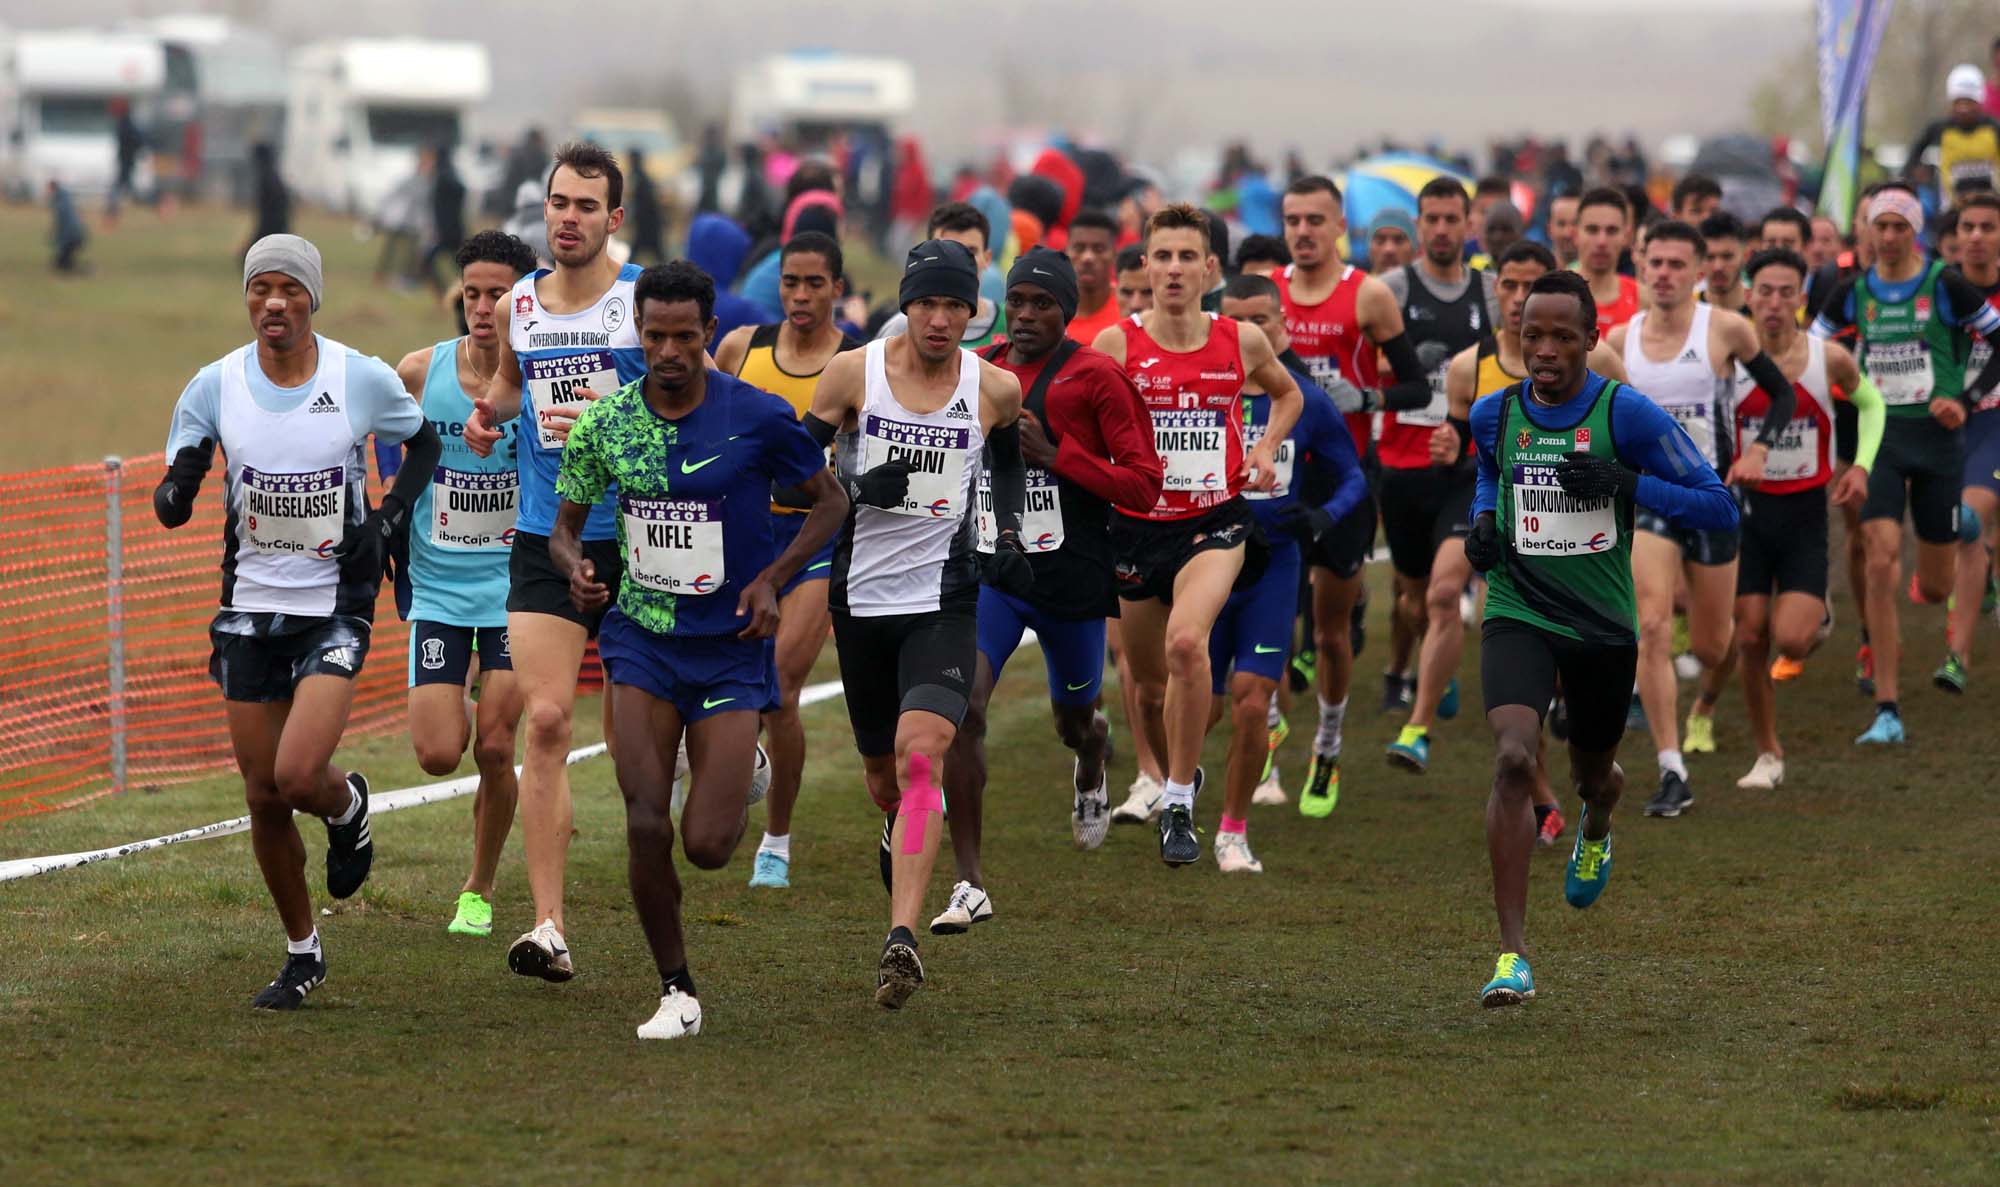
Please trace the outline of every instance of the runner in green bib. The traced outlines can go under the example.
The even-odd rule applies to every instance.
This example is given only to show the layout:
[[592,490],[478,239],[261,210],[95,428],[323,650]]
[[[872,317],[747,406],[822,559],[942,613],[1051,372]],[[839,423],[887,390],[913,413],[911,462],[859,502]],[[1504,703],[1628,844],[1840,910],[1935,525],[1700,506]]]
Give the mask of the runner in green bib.
[[1642,394],[1588,370],[1586,358],[1598,339],[1596,306],[1586,280],[1566,270],[1535,279],[1522,315],[1521,350],[1529,380],[1483,397],[1472,407],[1470,426],[1478,457],[1478,485],[1466,555],[1489,582],[1481,661],[1488,720],[1496,738],[1496,767],[1485,820],[1503,952],[1480,998],[1486,1006],[1514,1005],[1535,994],[1524,937],[1529,864],[1536,834],[1533,800],[1542,720],[1560,682],[1569,705],[1572,784],[1584,805],[1565,881],[1565,898],[1578,909],[1595,903],[1609,879],[1611,814],[1625,779],[1615,760],[1637,661],[1636,613],[1629,559],[1635,507],[1642,506],[1687,528],[1728,531],[1737,528],[1737,504],[1697,447],[1671,416]]
[[1856,738],[1857,744],[1897,744],[1905,741],[1899,702],[1901,554],[1905,509],[1918,540],[1914,598],[1940,603],[1950,594],[1955,568],[1962,483],[1961,428],[1980,400],[2000,386],[2000,352],[1990,356],[1977,375],[1966,375],[1973,334],[1990,339],[2000,332],[2000,315],[1961,273],[1925,259],[1919,240],[1925,216],[1913,192],[1892,184],[1870,198],[1867,215],[1877,253],[1873,267],[1835,288],[1811,329],[1815,337],[1832,338],[1853,326],[1861,368],[1880,391],[1889,413],[1859,520],[1864,558],[1863,643],[1872,652],[1875,711],[1870,727]]

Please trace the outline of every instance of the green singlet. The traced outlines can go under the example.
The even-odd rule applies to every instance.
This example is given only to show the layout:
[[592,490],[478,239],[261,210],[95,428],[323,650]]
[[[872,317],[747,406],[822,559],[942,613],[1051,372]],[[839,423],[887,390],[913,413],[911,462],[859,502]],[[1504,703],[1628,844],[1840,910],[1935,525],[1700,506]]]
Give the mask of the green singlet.
[[1607,380],[1582,419],[1573,427],[1556,431],[1536,426],[1526,406],[1532,402],[1527,381],[1503,389],[1495,455],[1499,476],[1497,523],[1508,544],[1506,562],[1488,573],[1487,617],[1517,620],[1556,635],[1591,643],[1628,646],[1636,645],[1636,611],[1630,561],[1634,506],[1629,499],[1585,501],[1564,494],[1555,473],[1566,453],[1581,451],[1617,460],[1611,429],[1613,400],[1621,385]]

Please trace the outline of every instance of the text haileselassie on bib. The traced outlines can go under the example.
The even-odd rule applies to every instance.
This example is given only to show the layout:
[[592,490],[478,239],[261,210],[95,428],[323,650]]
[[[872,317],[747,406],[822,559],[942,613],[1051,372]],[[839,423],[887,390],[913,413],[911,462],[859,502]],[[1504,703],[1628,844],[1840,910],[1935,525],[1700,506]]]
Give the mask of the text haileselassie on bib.
[[519,471],[459,471],[440,465],[433,473],[431,543],[439,548],[463,551],[491,550],[510,547],[518,515]]
[[[1022,543],[1028,553],[1052,553],[1063,545],[1064,533],[1059,487],[1055,477],[1049,470],[1029,466],[1026,470],[1026,508],[1023,518]],[[997,520],[994,514],[990,474],[982,471],[978,486],[977,547],[980,552],[993,553],[997,540]]]
[[329,558],[345,532],[346,468],[338,466],[302,473],[266,472],[244,465],[240,475],[242,513],[246,539],[257,552]]
[[622,386],[617,376],[613,351],[606,349],[552,357],[529,357],[522,360],[531,413],[539,445],[548,450],[562,450],[566,438],[554,433],[543,423],[541,413],[565,407],[580,412],[589,402],[582,392],[587,390],[599,397],[609,396]]
[[627,576],[644,588],[684,596],[702,596],[714,593],[725,581],[721,499],[650,498],[621,494],[619,500],[625,533]]
[[861,473],[891,462],[905,462],[910,468],[907,493],[899,505],[884,509],[891,513],[920,518],[950,518],[964,515],[965,463],[970,444],[969,427],[922,424],[869,416],[862,442]]
[[1563,492],[1556,478],[1556,464],[1515,462],[1511,468],[1512,499],[1514,514],[1514,548],[1524,555],[1555,556],[1606,552],[1618,543],[1618,528],[1613,499],[1582,501]]

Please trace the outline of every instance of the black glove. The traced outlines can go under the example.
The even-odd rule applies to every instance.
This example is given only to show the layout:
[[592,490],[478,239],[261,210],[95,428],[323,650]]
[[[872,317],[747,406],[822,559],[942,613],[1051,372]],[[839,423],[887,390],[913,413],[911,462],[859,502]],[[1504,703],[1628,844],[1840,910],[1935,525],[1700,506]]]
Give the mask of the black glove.
[[1321,506],[1299,501],[1281,513],[1275,525],[1278,530],[1294,537],[1302,547],[1309,547],[1319,538],[1327,533],[1333,526],[1333,519]]
[[889,461],[874,467],[849,484],[850,501],[883,509],[898,507],[907,495],[911,468],[906,461]]
[[1035,583],[1034,572],[1018,534],[1010,529],[998,534],[994,550],[987,563],[987,583],[1000,592],[1023,599],[1031,593]]
[[1477,516],[1465,543],[1465,555],[1476,572],[1485,573],[1499,565],[1504,558],[1505,544],[1497,527],[1495,513],[1488,511]]
[[168,467],[163,481],[172,488],[174,500],[183,505],[191,503],[212,465],[214,454],[214,441],[204,436],[198,445],[183,446],[175,455]]
[[368,515],[361,524],[348,526],[339,545],[333,551],[334,557],[353,572],[379,581],[383,575],[393,540],[407,525],[408,512],[399,497],[385,494],[382,504]]
[[1564,460],[1556,468],[1557,481],[1564,493],[1579,500],[1597,501],[1619,496],[1630,498],[1636,494],[1639,475],[1613,459],[1583,451],[1574,451],[1564,455]]

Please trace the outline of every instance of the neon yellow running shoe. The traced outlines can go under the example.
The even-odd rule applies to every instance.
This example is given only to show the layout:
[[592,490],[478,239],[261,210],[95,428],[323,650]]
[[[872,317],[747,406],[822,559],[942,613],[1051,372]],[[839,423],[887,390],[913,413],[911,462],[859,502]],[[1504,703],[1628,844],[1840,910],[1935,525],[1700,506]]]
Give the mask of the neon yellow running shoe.
[[1276,727],[1267,731],[1267,752],[1266,759],[1259,777],[1260,786],[1271,779],[1276,753],[1289,736],[1290,728],[1288,720],[1284,717],[1280,716]]
[[1300,791],[1299,810],[1302,815],[1311,818],[1324,818],[1330,815],[1338,801],[1340,785],[1340,754],[1322,755],[1315,753],[1310,764],[1306,786]]
[[491,904],[477,892],[465,891],[459,896],[456,913],[447,929],[449,933],[484,937],[491,934],[493,913]]
[[1701,715],[1691,712],[1686,720],[1682,748],[1686,753],[1714,753],[1716,749],[1712,716]]

